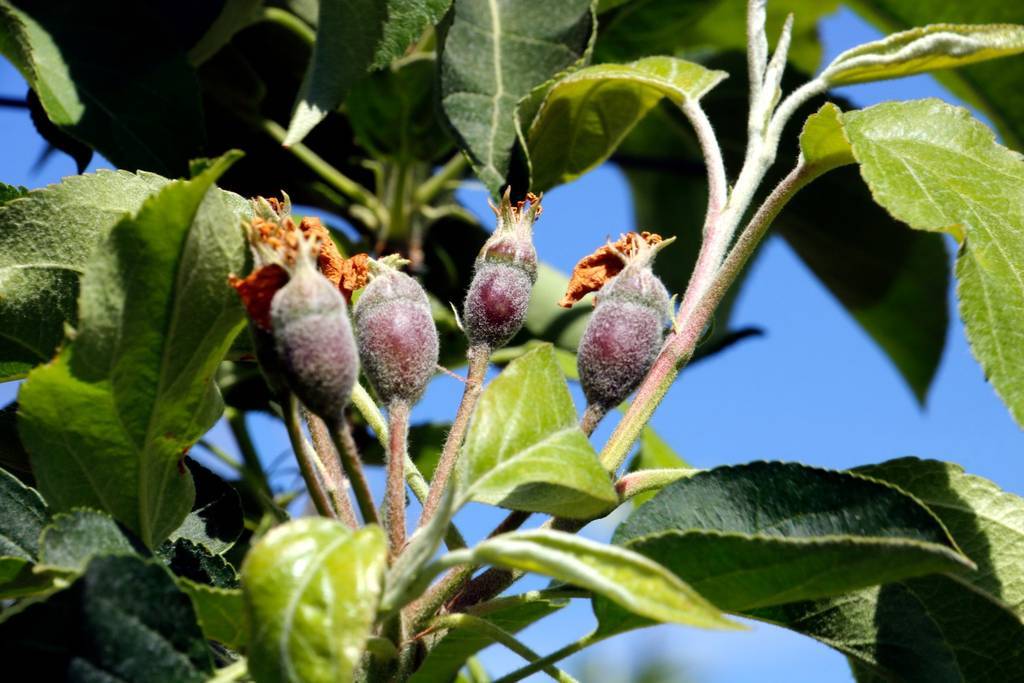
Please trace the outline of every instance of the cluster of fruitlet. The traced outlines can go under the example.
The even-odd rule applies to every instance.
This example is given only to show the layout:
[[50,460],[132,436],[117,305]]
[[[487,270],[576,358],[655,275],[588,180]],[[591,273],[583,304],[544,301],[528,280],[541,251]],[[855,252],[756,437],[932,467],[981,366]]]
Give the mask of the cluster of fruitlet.
[[[313,413],[332,426],[339,425],[361,369],[385,406],[409,406],[420,398],[437,367],[438,337],[427,295],[417,280],[398,270],[407,262],[394,255],[375,260],[362,258],[365,271],[358,280],[363,288],[350,317],[346,300],[350,294],[333,275],[347,268],[318,221],[295,226],[289,215],[289,204],[256,200],[256,218],[248,227],[258,269],[244,281],[233,279],[251,314],[260,363],[271,377],[281,376],[284,385]],[[578,372],[588,404],[600,416],[623,401],[646,376],[663,343],[671,309],[668,292],[651,268],[654,256],[666,243],[655,235],[630,233],[614,244],[608,244],[580,264],[603,260],[601,274],[585,291],[597,290],[595,308],[578,347]],[[532,226],[542,212],[539,198],[528,194],[525,201],[513,203],[507,190],[495,210],[498,225],[477,256],[461,319],[471,348],[486,357],[509,341],[523,326],[538,268],[532,239]],[[570,305],[583,295],[578,292],[566,295]]]

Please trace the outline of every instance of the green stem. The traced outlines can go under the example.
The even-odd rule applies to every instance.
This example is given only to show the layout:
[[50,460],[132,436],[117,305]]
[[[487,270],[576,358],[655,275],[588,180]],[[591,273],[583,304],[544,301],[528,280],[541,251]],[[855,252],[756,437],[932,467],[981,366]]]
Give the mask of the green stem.
[[393,400],[388,407],[389,419],[389,447],[387,452],[386,465],[385,524],[388,533],[390,557],[392,561],[403,551],[406,541],[406,489],[404,473],[404,461],[407,456],[407,442],[409,415],[410,408],[407,402],[400,400]]
[[339,425],[327,429],[340,458],[341,464],[352,486],[357,505],[366,524],[379,524],[379,517],[362,465],[356,444],[352,435],[350,422],[343,416]]
[[[380,223],[372,228],[378,228],[387,221],[387,210],[372,192],[356,181],[348,177],[302,143],[295,143],[285,148],[329,184],[351,200],[368,208]],[[287,133],[284,128],[271,119],[263,118],[256,122],[259,127],[279,143],[283,144]]]
[[293,395],[289,395],[284,417],[287,430],[290,441],[312,501],[320,515],[331,518],[338,518],[318,474],[317,469],[318,456],[305,438],[302,432],[299,402]]
[[[389,434],[387,425],[383,416],[373,399],[361,384],[356,384],[351,399],[353,404],[376,435],[379,442],[386,453],[389,446]],[[425,501],[428,495],[429,487],[425,478],[419,469],[410,457],[406,454],[405,465],[405,476],[410,488],[421,504]],[[450,524],[446,535],[445,542],[449,550],[466,547],[466,542],[454,524]]]
[[328,428],[320,418],[304,408],[302,412],[305,418],[314,449],[322,466],[327,492],[340,519],[355,530],[359,525],[350,499],[347,494],[346,478],[342,471],[341,457],[339,452],[333,444]]
[[455,465],[465,437],[473,411],[482,392],[483,384],[489,361],[489,348],[485,346],[472,346],[467,353],[468,369],[463,395],[451,428],[448,434],[430,485],[429,494],[425,503],[419,524],[421,528],[428,523],[435,513],[446,488]]
[[533,671],[543,671],[560,683],[575,683],[576,679],[549,663],[541,663],[541,657],[537,653],[506,631],[489,621],[469,614],[450,614],[438,618],[432,625],[432,629],[449,629],[462,628],[487,637],[493,641],[499,643],[537,667]]
[[452,182],[458,180],[462,176],[469,165],[468,159],[461,152],[457,152],[451,159],[434,174],[417,188],[413,196],[413,203],[414,209],[430,204],[435,198],[447,189]]
[[316,35],[314,29],[309,26],[297,16],[283,9],[272,7],[264,7],[259,17],[259,21],[277,24],[288,30],[292,33],[311,46],[315,43]]
[[514,683],[542,670],[554,663],[562,660],[605,638],[595,632],[585,636],[546,656],[540,658],[526,666],[498,679],[493,683]]

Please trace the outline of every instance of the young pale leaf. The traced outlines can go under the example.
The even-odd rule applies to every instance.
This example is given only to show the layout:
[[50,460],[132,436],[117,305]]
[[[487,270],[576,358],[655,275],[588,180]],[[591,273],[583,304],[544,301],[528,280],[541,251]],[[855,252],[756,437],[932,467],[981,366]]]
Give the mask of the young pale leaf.
[[284,145],[291,145],[299,142],[331,112],[339,107],[354,84],[371,69],[387,66],[391,60],[401,55],[424,31],[442,18],[452,0],[326,0],[320,0],[316,39],[312,56],[300,89]]
[[[0,53],[6,56],[35,91],[50,121],[103,154],[112,164],[129,169],[143,168],[169,176],[185,174],[189,159],[198,155],[205,144],[199,82],[182,49],[170,32],[155,29],[159,24],[159,10],[148,3],[84,3],[68,0],[33,2],[2,0],[0,4]],[[122,30],[127,24],[138,28],[130,31]]]
[[245,266],[246,250],[239,225],[249,206],[239,197],[211,189],[214,181],[238,155],[227,155],[194,180],[172,182],[145,201],[137,214],[120,220],[86,267],[80,299],[79,330],[54,361],[33,371],[19,393],[20,430],[42,493],[54,510],[83,506],[105,510],[137,534],[148,547],[155,547],[181,523],[191,509],[194,496],[192,479],[182,460],[185,451],[216,421],[221,411],[220,396],[211,378],[238,331],[244,327],[244,313],[225,279]]
[[[409,683],[429,683],[452,680],[470,657],[494,643],[491,638],[471,628],[453,628],[447,630],[429,649],[426,657],[411,679]],[[534,592],[495,600],[484,609],[473,613],[487,620],[508,633],[514,634],[533,623],[554,613],[568,604],[568,599],[546,598]]]
[[967,111],[936,100],[888,103],[843,115],[848,138],[875,200],[895,217],[918,229],[951,233],[961,242],[956,264],[960,310],[971,346],[989,379],[1019,424],[1024,424],[1024,346],[1016,342],[1024,331],[1024,281],[1021,274],[1024,267],[1024,157],[997,144],[990,129],[973,119]]
[[751,611],[748,616],[786,627],[819,640],[847,655],[861,668],[885,680],[945,683],[975,683],[1019,680],[1024,667],[1024,622],[1003,604],[989,595],[956,578],[939,574],[867,589],[827,600],[804,602]]
[[618,501],[608,473],[601,466],[589,441],[579,428],[573,401],[550,344],[545,344],[511,362],[483,392],[475,412],[458,465],[458,504],[472,500],[529,512],[541,512],[571,518],[588,518],[610,510]]
[[911,458],[902,458],[880,464],[857,468],[857,472],[892,483],[924,503],[939,517],[964,551],[978,566],[978,571],[965,574],[958,578],[993,596],[1008,606],[1024,620],[1024,498],[1004,491],[987,479],[965,473],[961,466],[951,463]]
[[637,509],[616,531],[612,541],[664,565],[721,609],[735,611],[846,592],[857,588],[923,574],[972,568],[971,562],[960,553],[937,518],[919,502],[894,487],[856,475],[791,464],[758,462],[747,465],[712,469],[666,486],[649,502]]
[[971,25],[935,24],[890,35],[884,39],[859,46],[840,54],[819,76],[831,87],[903,77],[925,72],[952,68],[1024,52],[1024,26],[1008,24]]
[[454,496],[452,488],[448,487],[443,494],[437,509],[427,525],[418,529],[409,540],[405,549],[390,568],[386,576],[386,587],[381,604],[381,610],[390,611],[402,607],[417,596],[409,594],[410,588],[417,584],[420,577],[420,572],[436,554],[447,531],[454,512]]
[[106,556],[93,559],[82,576],[68,588],[18,610],[6,613],[0,625],[0,654],[8,661],[21,661],[29,657],[33,663],[33,676],[46,681],[99,681],[200,683],[213,674],[213,662],[188,598],[177,587],[168,572],[157,563],[134,556]]
[[380,527],[369,526],[355,532],[338,522],[321,518],[306,518],[293,521],[273,529],[248,554],[241,570],[242,587],[249,621],[249,670],[258,683],[324,683],[350,680],[359,661],[376,614],[382,591],[387,559],[386,541]]
[[806,120],[799,139],[800,149],[805,163],[821,172],[842,166],[856,163],[850,144],[846,137],[842,119],[842,112],[835,104],[828,102]]
[[247,633],[246,613],[241,590],[216,587],[197,582],[179,576],[177,583],[180,589],[189,596],[197,616],[198,623],[205,637],[219,642],[233,649],[239,649],[245,645]]
[[470,551],[473,564],[487,564],[544,575],[593,592],[615,603],[622,608],[647,619],[710,628],[736,628],[735,624],[729,621],[697,592],[662,566],[630,550],[598,543],[568,533],[546,530],[531,530],[500,535],[484,541]]
[[514,3],[502,3],[495,0],[455,0],[452,19],[441,45],[441,107],[481,181],[495,194],[505,182],[516,137],[516,104],[535,88],[562,71],[585,61],[595,25],[590,0],[564,0],[554,3],[543,0],[524,0]]
[[104,555],[133,555],[138,552],[109,515],[85,508],[55,515],[52,521],[41,533],[39,564],[44,567],[82,574],[93,557]]
[[[642,431],[638,452],[630,464],[630,472],[642,470],[691,468],[680,456],[649,426]],[[650,500],[656,493],[652,491],[639,494],[632,498],[635,505],[639,505]]]
[[23,588],[32,587],[36,582],[31,580],[31,570],[39,555],[39,536],[50,518],[45,504],[36,491],[26,486],[6,470],[0,469],[0,597],[14,596]]
[[212,553],[222,554],[232,547],[244,529],[244,521],[241,500],[237,491],[227,482],[190,457],[186,462],[194,482],[196,493],[192,511],[186,517],[182,524],[170,535],[169,540],[187,539],[204,547]]
[[25,376],[33,366],[51,359],[64,334],[64,323],[75,321],[80,278],[90,254],[125,214],[137,212],[144,200],[167,183],[166,179],[150,173],[133,174],[123,171],[100,171],[94,174],[68,177],[60,183],[23,194],[21,199],[0,205],[0,358],[0,382]]
[[542,191],[582,175],[607,159],[636,124],[665,97],[678,105],[698,100],[728,75],[724,72],[709,70],[697,64],[670,57],[650,57],[628,64],[605,64],[593,66],[574,72],[557,81],[548,92],[528,129],[527,140],[533,176],[532,188],[536,191]]

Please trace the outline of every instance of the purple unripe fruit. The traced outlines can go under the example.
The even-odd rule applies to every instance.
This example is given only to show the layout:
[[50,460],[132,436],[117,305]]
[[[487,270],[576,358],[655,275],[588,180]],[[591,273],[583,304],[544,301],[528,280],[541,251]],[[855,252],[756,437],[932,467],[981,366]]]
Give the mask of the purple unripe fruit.
[[629,265],[600,289],[595,309],[579,344],[577,365],[583,390],[588,402],[609,410],[617,406],[638,386],[652,366],[663,344],[670,299],[665,287],[646,263],[634,263]]
[[289,387],[304,405],[330,425],[338,423],[350,398],[359,370],[359,358],[346,304],[338,289],[301,254],[289,282],[274,294],[270,309],[275,347],[284,370],[284,376]]
[[492,350],[503,346],[519,331],[525,320],[532,288],[537,276],[537,255],[532,243],[532,224],[541,213],[540,198],[528,194],[526,201],[513,206],[510,200],[510,191],[506,190],[499,207],[492,206],[498,218],[498,224],[494,234],[484,245],[474,265],[474,275],[464,305],[463,325],[471,347],[484,346]]
[[419,399],[436,369],[439,355],[439,341],[429,302],[423,289],[413,278],[382,263],[354,306],[354,313],[359,353],[366,374],[382,402],[389,404],[395,400],[413,403]]

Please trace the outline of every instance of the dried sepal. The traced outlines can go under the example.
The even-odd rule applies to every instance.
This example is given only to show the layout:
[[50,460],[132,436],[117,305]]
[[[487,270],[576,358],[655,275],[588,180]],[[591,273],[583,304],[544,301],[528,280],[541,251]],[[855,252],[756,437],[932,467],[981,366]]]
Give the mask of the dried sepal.
[[649,259],[663,246],[671,241],[664,241],[660,235],[644,231],[640,233],[633,232],[625,233],[615,243],[609,242],[578,262],[574,268],[565,294],[557,304],[561,307],[570,308],[590,292],[598,291],[609,281],[623,270],[627,264],[636,259]]

